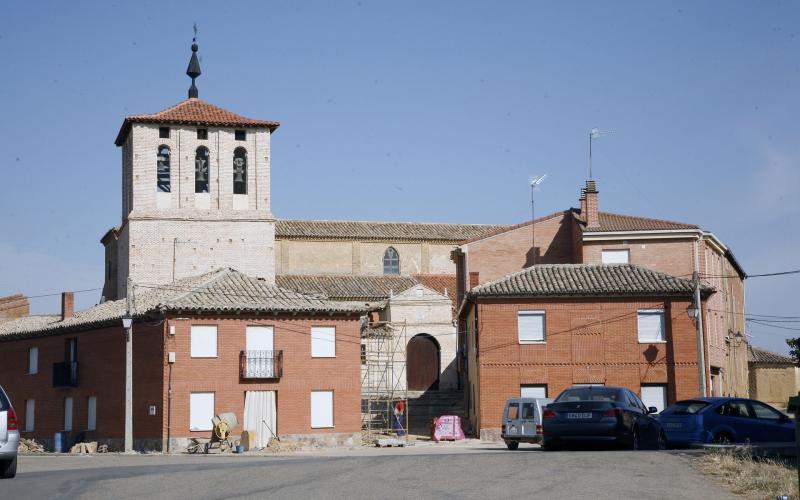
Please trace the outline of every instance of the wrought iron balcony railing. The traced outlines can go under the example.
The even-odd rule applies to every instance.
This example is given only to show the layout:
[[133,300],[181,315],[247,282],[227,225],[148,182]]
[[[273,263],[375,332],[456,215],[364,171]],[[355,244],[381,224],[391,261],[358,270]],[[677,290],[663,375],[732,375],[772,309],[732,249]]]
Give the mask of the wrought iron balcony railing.
[[53,387],[78,387],[78,364],[75,360],[71,362],[61,362],[53,364]]
[[250,350],[240,352],[240,377],[243,379],[279,379],[282,375],[282,351]]

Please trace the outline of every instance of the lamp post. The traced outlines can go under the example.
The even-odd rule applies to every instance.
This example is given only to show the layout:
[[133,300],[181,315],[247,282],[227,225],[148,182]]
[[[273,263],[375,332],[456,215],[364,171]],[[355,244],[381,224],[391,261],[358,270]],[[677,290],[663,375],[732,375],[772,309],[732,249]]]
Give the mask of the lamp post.
[[692,284],[694,289],[694,296],[693,303],[687,309],[688,316],[695,319],[696,329],[697,354],[699,373],[699,381],[700,397],[707,397],[704,340],[703,331],[703,322],[701,304],[699,273],[695,271],[693,274]]
[[534,194],[538,187],[544,180],[548,174],[543,174],[545,175],[531,177],[530,181],[531,193],[531,210],[532,216],[531,220],[532,236],[532,265],[535,265],[536,254],[535,241],[535,206],[534,201],[535,197]]
[[134,291],[132,281],[128,276],[127,285],[127,302],[126,312],[122,319],[122,325],[126,332],[125,383],[125,421],[124,444],[124,452],[133,452],[132,421],[132,408],[133,404],[132,387],[133,383],[132,374],[132,350],[133,318],[132,314],[133,296]]

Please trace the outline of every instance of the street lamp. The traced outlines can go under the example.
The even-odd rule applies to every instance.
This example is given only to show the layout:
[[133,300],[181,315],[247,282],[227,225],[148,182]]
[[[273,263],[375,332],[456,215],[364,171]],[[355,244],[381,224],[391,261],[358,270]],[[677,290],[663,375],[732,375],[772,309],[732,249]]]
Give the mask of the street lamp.
[[690,306],[688,306],[686,311],[688,316],[689,317],[693,319],[697,318],[699,314],[699,310],[695,305],[693,302]]
[[127,315],[122,317],[122,323],[123,327],[127,330],[131,328],[133,318],[130,316],[128,316]]

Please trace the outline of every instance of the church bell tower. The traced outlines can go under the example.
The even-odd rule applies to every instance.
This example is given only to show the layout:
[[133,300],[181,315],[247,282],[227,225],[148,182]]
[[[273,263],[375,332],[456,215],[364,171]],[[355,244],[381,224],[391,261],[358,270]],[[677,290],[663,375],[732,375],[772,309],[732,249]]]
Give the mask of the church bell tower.
[[196,80],[201,74],[196,38],[192,41],[190,62],[186,73],[192,79],[186,100],[153,114],[132,115],[125,118],[115,142],[122,152],[122,204],[121,223],[107,232],[101,240],[105,248],[106,272],[103,294],[106,299],[125,298],[128,276],[135,283],[145,286],[167,284],[178,279],[201,274],[220,267],[229,267],[274,284],[275,275],[274,262],[275,220],[270,207],[270,150],[271,136],[279,126],[277,122],[244,117],[199,99]]

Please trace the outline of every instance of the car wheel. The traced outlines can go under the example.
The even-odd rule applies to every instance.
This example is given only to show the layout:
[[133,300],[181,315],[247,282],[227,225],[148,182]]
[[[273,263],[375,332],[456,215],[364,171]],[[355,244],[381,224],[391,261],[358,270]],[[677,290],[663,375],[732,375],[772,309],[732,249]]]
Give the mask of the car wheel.
[[560,448],[559,447],[549,440],[543,440],[542,444],[542,448],[546,451],[556,451]]
[[639,433],[637,428],[634,428],[631,435],[629,445],[629,449],[633,451],[639,450]]
[[518,449],[519,445],[519,442],[517,441],[506,441],[506,445],[508,449],[513,451]]
[[17,456],[11,460],[4,462],[0,462],[0,478],[11,478],[15,477],[16,473],[17,465]]
[[726,433],[720,433],[715,436],[714,441],[715,444],[719,444],[724,445],[732,444],[733,441],[730,436]]
[[663,431],[659,432],[659,436],[657,444],[657,449],[660,450],[665,450],[667,447],[667,440],[665,435]]

